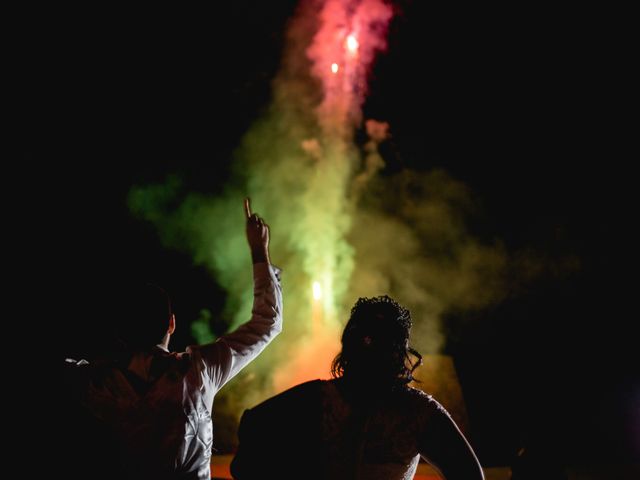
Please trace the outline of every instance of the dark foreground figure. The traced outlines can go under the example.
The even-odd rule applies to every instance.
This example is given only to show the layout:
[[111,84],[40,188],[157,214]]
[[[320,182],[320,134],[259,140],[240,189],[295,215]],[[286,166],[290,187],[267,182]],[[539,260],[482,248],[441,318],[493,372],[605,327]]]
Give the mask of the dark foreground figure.
[[342,351],[335,359],[332,368],[334,379],[329,381],[318,380],[304,383],[282,393],[245,412],[239,428],[239,448],[231,466],[232,475],[239,480],[282,478],[329,479],[408,480],[413,478],[421,456],[440,471],[446,480],[482,480],[484,476],[480,465],[471,447],[445,409],[430,396],[409,386],[413,372],[421,362],[421,356],[409,347],[410,313],[388,296],[359,300],[355,305],[342,336]]

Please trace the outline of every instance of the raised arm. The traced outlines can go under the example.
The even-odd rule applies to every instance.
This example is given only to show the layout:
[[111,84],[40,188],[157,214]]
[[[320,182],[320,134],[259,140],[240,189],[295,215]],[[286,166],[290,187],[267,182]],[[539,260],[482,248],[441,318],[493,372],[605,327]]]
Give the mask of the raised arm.
[[484,475],[480,464],[472,448],[447,411],[436,401],[431,399],[431,405],[432,412],[427,422],[419,445],[421,455],[426,461],[439,470],[443,477],[447,480],[484,480]]
[[214,383],[216,390],[220,388],[264,350],[264,349],[282,329],[282,295],[278,276],[279,270],[270,264],[269,251],[269,227],[257,214],[252,213],[248,197],[244,203],[246,226],[246,235],[253,262],[254,297],[251,318],[234,331],[219,338],[216,342],[193,349],[193,353],[203,362],[209,377]]

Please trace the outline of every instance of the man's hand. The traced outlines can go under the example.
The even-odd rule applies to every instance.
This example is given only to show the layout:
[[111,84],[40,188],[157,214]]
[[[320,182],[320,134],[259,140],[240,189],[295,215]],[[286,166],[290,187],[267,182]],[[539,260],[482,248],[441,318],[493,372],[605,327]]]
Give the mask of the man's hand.
[[251,212],[250,200],[248,197],[244,199],[244,205],[246,221],[246,232],[247,238],[251,252],[253,263],[258,263],[263,262],[270,263],[268,247],[269,245],[269,226],[256,214]]

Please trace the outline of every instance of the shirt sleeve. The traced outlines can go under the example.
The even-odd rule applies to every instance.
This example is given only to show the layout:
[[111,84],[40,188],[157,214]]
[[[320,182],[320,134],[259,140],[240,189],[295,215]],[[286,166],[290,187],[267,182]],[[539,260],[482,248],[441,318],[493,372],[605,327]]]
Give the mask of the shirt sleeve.
[[257,263],[253,265],[254,295],[251,319],[232,332],[224,335],[211,344],[195,347],[190,347],[188,351],[202,363],[216,391],[223,386],[243,368],[261,353],[264,349],[282,329],[282,294],[279,278],[280,270],[275,266],[265,263]]
[[434,399],[430,397],[428,406],[429,414],[419,441],[420,454],[429,464],[438,469],[444,478],[448,480],[484,480],[483,470],[472,448],[458,427],[444,407]]

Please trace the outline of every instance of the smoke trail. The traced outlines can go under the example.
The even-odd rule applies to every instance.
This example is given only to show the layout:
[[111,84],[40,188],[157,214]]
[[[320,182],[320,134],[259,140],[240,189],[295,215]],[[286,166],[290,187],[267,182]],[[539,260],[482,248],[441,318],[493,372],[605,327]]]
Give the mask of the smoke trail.
[[[273,101],[265,115],[247,132],[235,156],[233,186],[216,198],[190,194],[175,178],[163,185],[134,188],[130,196],[131,209],[137,215],[156,224],[165,245],[192,251],[195,264],[207,265],[229,295],[223,314],[232,328],[249,318],[251,301],[249,254],[243,234],[241,199],[248,193],[257,212],[266,218],[272,230],[272,261],[284,269],[285,329],[276,341],[219,395],[215,404],[218,433],[236,422],[243,409],[299,381],[329,376],[330,361],[339,349],[339,336],[346,314],[357,297],[390,294],[411,309],[414,320],[413,344],[425,353],[437,353],[442,345],[441,317],[450,308],[477,308],[500,299],[505,255],[499,246],[479,244],[466,230],[465,216],[472,213],[473,203],[466,187],[441,171],[419,174],[407,171],[383,178],[379,174],[385,165],[377,147],[389,137],[390,125],[371,120],[364,123],[369,140],[361,150],[354,142],[354,131],[362,125],[361,106],[366,96],[366,76],[377,52],[385,50],[385,32],[392,15],[391,7],[379,0],[319,0],[303,2],[290,24],[282,67],[273,82]],[[205,340],[205,317],[196,323],[195,333]],[[225,441],[218,436],[218,447],[225,450]]]
[[[353,203],[349,196],[352,177],[360,161],[360,153],[351,140],[361,118],[360,107],[365,97],[366,74],[376,51],[384,48],[384,31],[392,10],[381,2],[368,0],[357,3],[332,0],[303,4],[289,31],[289,46],[284,57],[282,69],[274,81],[274,101],[267,115],[247,133],[237,157],[242,170],[248,172],[248,189],[256,205],[264,205],[262,212],[271,224],[273,233],[273,257],[286,271],[287,285],[285,289],[289,327],[281,342],[287,364],[274,378],[277,390],[306,379],[328,375],[330,361],[337,351],[336,341],[339,331],[338,313],[348,287],[353,265],[354,249],[345,239],[351,227]],[[313,284],[318,298],[313,298]]]

